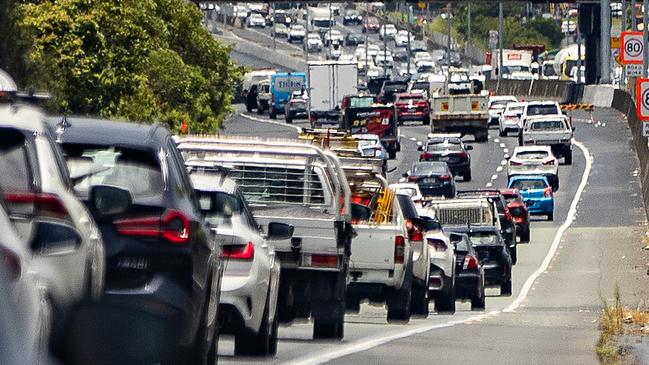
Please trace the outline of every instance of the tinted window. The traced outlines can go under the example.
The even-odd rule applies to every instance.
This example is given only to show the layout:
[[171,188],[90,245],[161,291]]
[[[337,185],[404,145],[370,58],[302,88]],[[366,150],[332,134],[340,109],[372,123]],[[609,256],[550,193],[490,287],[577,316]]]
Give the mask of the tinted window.
[[350,107],[353,108],[369,107],[373,105],[375,101],[373,97],[350,97]]
[[463,240],[457,241],[456,246],[456,251],[467,252],[469,252],[469,248],[468,243],[465,239],[461,239]]
[[533,130],[551,130],[564,129],[564,125],[563,121],[557,120],[550,120],[546,121],[538,121],[531,124],[530,128]]
[[3,171],[0,175],[0,191],[29,191],[33,189],[31,170],[26,146],[27,144],[25,137],[22,132],[14,129],[3,129],[0,129],[0,171]]
[[544,159],[550,155],[547,151],[522,151],[524,152],[520,152],[516,153],[516,157],[521,159],[540,160]]
[[417,218],[419,217],[415,206],[410,197],[410,196],[402,194],[397,194],[396,196],[399,202],[404,218],[408,219]]
[[556,107],[555,105],[531,105],[527,107],[527,116],[542,115],[546,115],[559,114],[559,112]]
[[445,163],[438,164],[430,163],[424,163],[418,164],[413,165],[412,173],[415,175],[420,175],[434,173],[439,173],[437,174],[445,173],[447,169]]
[[509,187],[518,189],[524,191],[524,190],[537,189],[544,189],[546,186],[545,182],[541,180],[516,180],[511,184],[511,186]]
[[74,188],[77,193],[87,194],[91,187],[97,185],[112,185],[128,190],[134,198],[158,195],[162,193],[164,184],[161,167],[157,158],[146,151],[132,149],[101,146],[94,146],[70,144],[66,144],[62,146],[66,154],[66,160],[71,177],[78,178],[87,175],[87,177],[79,179]]
[[427,145],[427,152],[444,151],[460,151],[462,150],[462,146],[458,143],[432,143]]
[[501,241],[498,236],[495,232],[470,232],[468,235],[473,245],[491,245],[500,244]]

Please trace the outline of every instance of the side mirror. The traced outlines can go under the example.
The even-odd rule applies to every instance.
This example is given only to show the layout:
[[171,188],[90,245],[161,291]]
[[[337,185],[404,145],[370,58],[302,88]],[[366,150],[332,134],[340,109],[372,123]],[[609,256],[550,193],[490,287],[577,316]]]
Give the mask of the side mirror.
[[419,141],[415,144],[417,144],[417,151],[422,151],[424,150],[423,143]]
[[277,222],[270,222],[268,226],[268,233],[267,238],[272,241],[285,240],[292,238],[294,233],[294,226],[290,224],[283,223]]
[[72,226],[62,222],[42,221],[37,221],[35,224],[35,232],[31,244],[32,251],[37,252],[42,255],[60,254],[70,252],[78,249],[81,243],[82,239],[77,229]]
[[466,148],[465,149],[468,151],[473,150],[473,146],[469,145],[468,145],[464,147]]
[[98,185],[91,188],[89,198],[89,204],[92,212],[101,216],[122,214],[128,211],[132,204],[132,198],[130,192],[124,189],[112,186],[104,185]]

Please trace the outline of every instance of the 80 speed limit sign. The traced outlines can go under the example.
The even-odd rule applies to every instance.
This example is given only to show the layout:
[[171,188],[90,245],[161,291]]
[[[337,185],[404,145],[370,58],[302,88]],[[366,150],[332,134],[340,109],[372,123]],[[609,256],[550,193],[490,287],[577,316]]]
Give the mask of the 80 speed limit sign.
[[649,78],[641,78],[637,80],[636,89],[636,97],[637,115],[639,119],[645,121],[649,121]]
[[626,31],[621,33],[621,47],[622,45],[621,53],[621,60],[623,64],[643,64],[643,54],[645,45],[643,38],[643,32]]

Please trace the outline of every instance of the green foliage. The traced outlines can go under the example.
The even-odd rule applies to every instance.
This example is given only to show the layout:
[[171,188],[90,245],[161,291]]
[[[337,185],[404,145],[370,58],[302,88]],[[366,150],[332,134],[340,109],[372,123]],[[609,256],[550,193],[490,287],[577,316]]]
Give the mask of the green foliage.
[[20,28],[27,34],[32,46],[27,55],[27,63],[30,68],[27,83],[49,90],[55,96],[57,111],[143,121],[163,121],[173,130],[178,130],[183,120],[187,121],[192,132],[215,132],[230,109],[234,82],[242,76],[229,58],[230,49],[221,45],[200,25],[201,13],[195,6],[183,0],[60,0],[25,3],[18,6]]

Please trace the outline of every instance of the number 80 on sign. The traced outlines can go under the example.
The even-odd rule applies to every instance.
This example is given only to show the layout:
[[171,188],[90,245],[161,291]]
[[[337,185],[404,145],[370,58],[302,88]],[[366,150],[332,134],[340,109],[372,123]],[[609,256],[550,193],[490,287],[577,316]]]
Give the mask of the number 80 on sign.
[[636,85],[636,99],[637,117],[641,120],[645,121],[649,121],[649,78],[638,78]]

